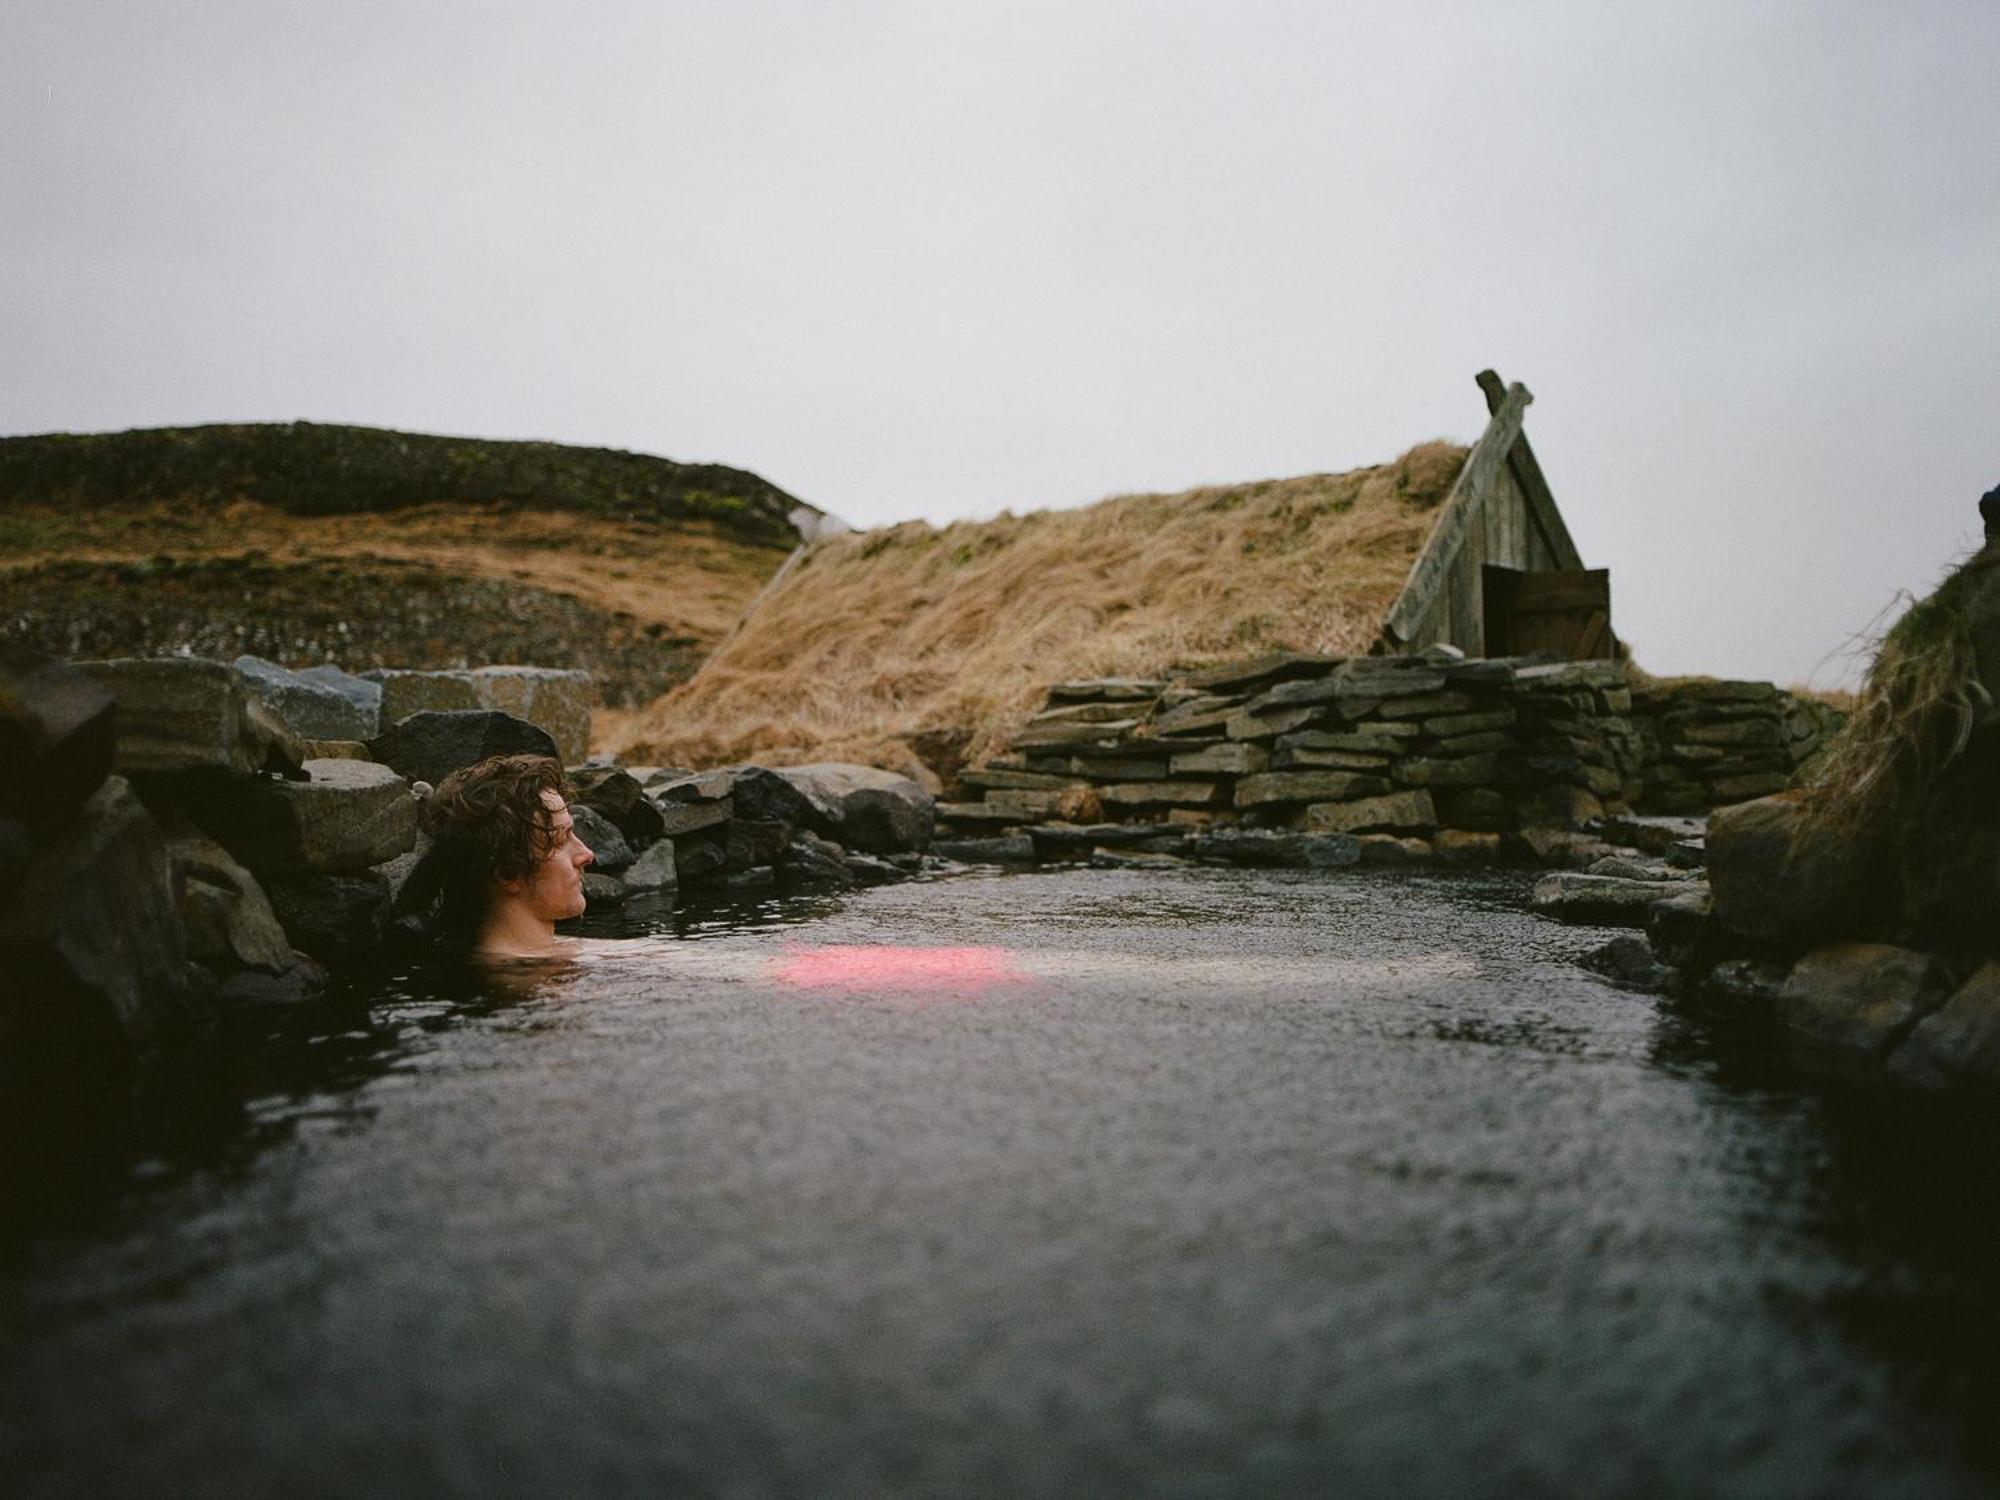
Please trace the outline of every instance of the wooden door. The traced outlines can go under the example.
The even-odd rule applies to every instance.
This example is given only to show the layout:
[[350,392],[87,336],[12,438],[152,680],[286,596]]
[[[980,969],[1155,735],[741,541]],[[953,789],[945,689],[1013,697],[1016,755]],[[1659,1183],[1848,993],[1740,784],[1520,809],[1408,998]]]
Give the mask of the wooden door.
[[1490,656],[1551,652],[1572,660],[1609,659],[1616,655],[1611,623],[1608,569],[1531,572],[1485,564],[1482,577],[1485,651]]

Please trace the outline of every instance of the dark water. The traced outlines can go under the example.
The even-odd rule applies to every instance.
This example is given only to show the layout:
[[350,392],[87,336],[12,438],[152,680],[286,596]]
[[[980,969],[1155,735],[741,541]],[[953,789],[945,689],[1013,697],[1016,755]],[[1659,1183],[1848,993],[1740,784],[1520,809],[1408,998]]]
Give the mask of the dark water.
[[1592,977],[1572,961],[1607,936],[1532,919],[1513,880],[1083,871],[954,879],[821,901],[621,919],[640,936],[609,957],[509,985],[403,973],[306,1011],[249,1017],[163,1147],[101,1180],[84,1173],[32,1227],[13,1226],[0,1309],[0,1490],[8,1494],[1481,1494],[1949,1495],[1993,1492],[2000,1365],[2000,1208],[1991,1123],[1806,1084],[1773,1063],[1766,1042]]

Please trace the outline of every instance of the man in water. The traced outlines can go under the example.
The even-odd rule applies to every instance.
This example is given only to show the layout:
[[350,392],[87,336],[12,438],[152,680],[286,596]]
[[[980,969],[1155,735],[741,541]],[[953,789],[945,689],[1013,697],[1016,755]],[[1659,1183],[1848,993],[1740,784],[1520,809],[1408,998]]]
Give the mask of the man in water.
[[595,857],[574,830],[562,765],[547,757],[519,754],[492,757],[448,775],[424,803],[423,822],[434,843],[427,862],[433,863],[442,892],[437,931],[486,958],[560,957],[569,946],[555,936],[554,923],[584,913],[583,873]]

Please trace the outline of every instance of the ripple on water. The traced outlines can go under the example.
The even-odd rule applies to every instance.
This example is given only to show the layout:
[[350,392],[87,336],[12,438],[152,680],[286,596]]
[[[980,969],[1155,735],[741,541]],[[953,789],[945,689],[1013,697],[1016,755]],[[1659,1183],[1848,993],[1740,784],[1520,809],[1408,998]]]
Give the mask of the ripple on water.
[[92,1228],[27,1244],[7,1296],[0,1460],[27,1491],[333,1488],[507,1492],[741,1489],[753,1493],[1144,1491],[1982,1493],[1993,1470],[1982,1418],[1994,1386],[1993,1170],[1962,1152],[1957,1217],[1903,1179],[1937,1127],[1862,1099],[1836,1108],[1715,1045],[1701,1021],[1599,980],[1573,963],[1604,937],[1527,916],[1517,879],[1082,870],[954,880],[700,910],[635,903],[573,965],[484,979],[423,967],[237,1038],[229,1120],[179,1157],[151,1151],[121,1205]]

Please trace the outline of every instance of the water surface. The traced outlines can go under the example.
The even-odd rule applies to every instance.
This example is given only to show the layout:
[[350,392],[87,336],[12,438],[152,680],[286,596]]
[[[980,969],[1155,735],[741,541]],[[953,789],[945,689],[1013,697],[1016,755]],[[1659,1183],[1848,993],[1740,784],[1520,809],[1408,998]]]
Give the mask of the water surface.
[[1573,961],[1609,935],[1532,918],[1514,878],[1083,871],[960,877],[851,895],[672,913],[642,906],[594,927],[631,938],[582,964],[495,984],[418,969],[368,981],[311,1010],[240,1018],[214,1117],[11,1241],[0,1385],[0,1455],[11,1493],[896,1494],[1989,1494],[2000,1234],[1988,1129],[1864,1094],[1830,1094],[1773,1064],[1761,1043],[1595,977]]

